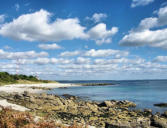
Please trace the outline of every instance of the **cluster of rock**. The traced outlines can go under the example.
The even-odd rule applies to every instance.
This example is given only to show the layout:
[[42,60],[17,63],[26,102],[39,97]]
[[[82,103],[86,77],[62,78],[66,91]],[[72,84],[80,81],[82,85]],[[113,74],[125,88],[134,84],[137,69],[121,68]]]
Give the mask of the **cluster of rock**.
[[83,83],[78,85],[85,86],[102,86],[115,85],[114,83]]
[[126,101],[115,101],[115,100],[100,102],[102,103],[91,101],[86,101],[74,96],[71,96],[67,94],[62,96],[62,97],[55,95],[50,95],[45,93],[37,94],[33,94],[26,92],[22,94],[14,93],[16,94],[9,94],[1,91],[0,96],[1,98],[6,99],[10,102],[13,103],[24,106],[30,109],[32,113],[36,114],[38,116],[43,116],[43,117],[47,116],[48,119],[58,121],[56,120],[61,120],[62,123],[67,124],[71,124],[75,122],[79,123],[86,124],[97,127],[98,128],[155,128],[153,127],[162,128],[167,128],[167,113],[166,111],[163,115],[157,114],[153,115],[151,110],[147,109],[143,111],[140,110],[130,109],[129,108],[137,106],[132,102]]

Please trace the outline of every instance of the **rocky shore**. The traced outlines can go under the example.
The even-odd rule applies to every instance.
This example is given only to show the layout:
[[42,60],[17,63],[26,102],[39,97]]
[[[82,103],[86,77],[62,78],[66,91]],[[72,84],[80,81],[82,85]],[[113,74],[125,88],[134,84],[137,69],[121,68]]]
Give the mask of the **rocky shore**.
[[99,128],[167,128],[167,112],[161,115],[157,113],[153,115],[151,110],[147,109],[144,110],[144,111],[132,109],[129,108],[137,106],[132,102],[128,101],[116,101],[114,100],[101,102],[85,101],[78,97],[69,95],[67,94],[63,95],[63,96],[51,95],[44,93],[38,94],[30,93],[25,91],[24,93],[11,93],[1,92],[0,95],[0,99],[6,99],[9,103],[13,103],[28,108],[30,113],[37,115],[35,116],[43,117],[47,118],[49,120],[56,121],[60,121],[64,124],[68,124],[70,125],[75,122],[79,124],[83,124],[85,126],[89,125],[92,126]]

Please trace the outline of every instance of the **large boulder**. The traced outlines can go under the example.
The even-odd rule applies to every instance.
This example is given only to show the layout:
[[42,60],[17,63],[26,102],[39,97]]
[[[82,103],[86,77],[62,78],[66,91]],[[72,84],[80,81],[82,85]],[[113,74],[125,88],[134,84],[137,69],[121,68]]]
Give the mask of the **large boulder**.
[[68,94],[63,94],[62,96],[68,99],[75,100],[79,97]]
[[149,118],[139,117],[140,118],[129,120],[131,121],[124,119],[125,120],[119,119],[120,120],[111,121],[110,123],[106,123],[105,128],[149,128],[150,126],[150,119]]
[[151,117],[152,115],[152,110],[150,109],[144,109],[144,115],[147,116]]
[[100,107],[121,107],[125,108],[132,107],[136,107],[136,104],[132,102],[126,100],[122,101],[118,101],[113,100],[109,101],[105,101],[97,105]]
[[154,115],[152,119],[152,121],[151,125],[159,128],[167,128],[167,119],[156,115]]
[[167,111],[165,111],[162,115],[167,118]]
[[111,107],[115,105],[117,103],[114,101],[105,101],[97,105],[100,107]]
[[128,107],[126,108],[131,107],[136,107],[136,104],[130,101],[125,100],[123,101],[117,101],[117,105],[121,107]]
[[110,124],[111,123],[106,123],[105,126],[105,128],[133,128],[131,127],[129,122],[124,122],[126,121],[121,122],[115,121],[117,122],[114,122]]

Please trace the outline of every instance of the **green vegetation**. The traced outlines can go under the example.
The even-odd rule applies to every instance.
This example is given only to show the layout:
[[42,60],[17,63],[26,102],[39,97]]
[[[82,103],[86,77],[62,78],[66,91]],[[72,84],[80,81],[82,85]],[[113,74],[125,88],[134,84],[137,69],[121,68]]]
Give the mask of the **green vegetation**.
[[29,76],[24,75],[20,74],[19,75],[15,74],[10,74],[6,72],[0,72],[0,85],[11,84],[15,84],[20,83],[21,85],[21,83],[25,84],[40,83],[49,83],[54,81],[43,80],[40,80],[36,77],[31,75]]

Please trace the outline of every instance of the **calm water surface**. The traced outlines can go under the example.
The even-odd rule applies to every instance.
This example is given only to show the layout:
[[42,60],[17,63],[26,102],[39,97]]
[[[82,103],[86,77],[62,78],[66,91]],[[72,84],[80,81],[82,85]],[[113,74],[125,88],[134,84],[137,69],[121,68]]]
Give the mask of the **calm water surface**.
[[84,98],[97,101],[112,100],[127,100],[135,102],[137,104],[137,108],[143,109],[145,108],[149,108],[153,110],[155,112],[162,112],[166,110],[167,110],[167,108],[163,108],[155,107],[152,105],[156,103],[167,102],[167,80],[144,80],[140,81],[62,81],[60,82],[67,83],[107,83],[105,82],[111,83],[115,83],[115,85],[105,86],[92,86],[76,87],[72,87],[64,89],[60,88],[51,90],[47,93],[60,95],[65,94],[70,94],[72,95],[84,97]]

